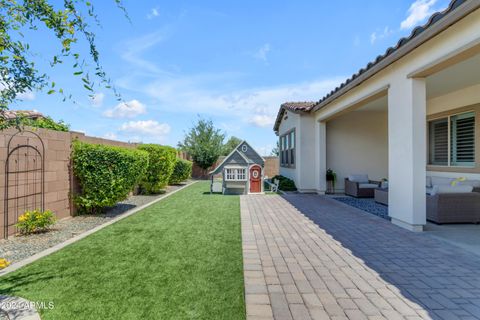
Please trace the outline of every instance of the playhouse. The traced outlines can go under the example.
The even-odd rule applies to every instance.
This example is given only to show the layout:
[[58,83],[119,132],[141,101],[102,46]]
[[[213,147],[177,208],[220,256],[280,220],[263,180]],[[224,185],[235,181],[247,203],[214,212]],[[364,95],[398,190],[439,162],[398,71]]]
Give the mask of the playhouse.
[[[246,141],[242,141],[214,170],[209,173],[211,177],[211,192],[221,192],[224,194],[239,194],[262,193],[264,190],[263,178],[264,180],[264,169],[265,161]],[[217,179],[221,174],[221,180]]]

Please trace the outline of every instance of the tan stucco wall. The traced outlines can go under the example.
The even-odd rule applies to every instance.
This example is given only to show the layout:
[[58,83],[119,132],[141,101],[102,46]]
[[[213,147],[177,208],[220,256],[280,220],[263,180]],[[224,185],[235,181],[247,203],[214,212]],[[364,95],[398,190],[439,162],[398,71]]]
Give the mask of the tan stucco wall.
[[377,180],[388,177],[388,141],[387,112],[377,111],[356,111],[327,122],[327,168],[333,169],[337,174],[337,179],[336,190],[340,191],[344,191],[344,178],[350,174],[368,174],[370,179]]
[[[437,97],[427,100],[427,115],[430,115],[455,109],[480,103],[480,84],[475,85]],[[480,74],[479,76],[479,83],[480,81]]]

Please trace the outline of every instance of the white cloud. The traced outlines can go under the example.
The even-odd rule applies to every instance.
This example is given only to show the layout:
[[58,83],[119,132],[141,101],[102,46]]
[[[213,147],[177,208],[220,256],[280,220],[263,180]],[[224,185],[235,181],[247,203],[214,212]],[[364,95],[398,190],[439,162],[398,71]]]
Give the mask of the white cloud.
[[[35,92],[29,90],[22,93],[18,93],[16,96],[17,99],[27,101],[32,101],[36,99],[36,95]],[[7,89],[7,84],[1,81],[0,82],[0,92],[6,89]]]
[[[333,77],[325,79],[315,79],[304,82],[277,85],[268,87],[254,87],[243,89],[232,89],[231,85],[246,75],[239,73],[215,73],[182,75],[165,71],[158,67],[155,61],[148,60],[142,55],[148,49],[163,40],[161,33],[156,33],[131,42],[139,44],[128,54],[122,56],[125,61],[134,64],[131,72],[123,77],[117,79],[116,85],[127,90],[140,93],[149,97],[152,101],[148,108],[157,111],[177,112],[183,114],[201,114],[206,116],[223,117],[220,121],[229,121],[234,118],[237,125],[262,126],[272,125],[281,104],[287,101],[297,101],[318,100],[343,81],[346,77]],[[264,54],[266,55],[269,49],[265,49]],[[269,48],[269,44],[263,48]]]
[[318,100],[343,81],[345,77],[334,77],[329,79],[267,87],[223,91],[218,89],[218,84],[232,82],[232,75],[207,75],[203,76],[169,77],[162,78],[160,77],[153,81],[145,83],[129,76],[123,79],[118,86],[145,94],[156,101],[155,105],[159,108],[168,108],[168,112],[175,112],[195,114],[199,113],[213,116],[226,115],[247,124],[258,126],[264,126],[272,125],[281,104],[287,101],[295,101]]
[[402,30],[409,29],[413,28],[415,26],[426,18],[432,15],[436,10],[433,8],[437,1],[438,0],[415,0],[411,5],[408,10],[408,15],[406,19],[402,21],[400,26]]
[[17,94],[16,98],[17,98],[21,100],[27,101],[31,101],[35,100],[36,96],[37,95],[33,92],[31,91],[27,91],[22,93]]
[[378,40],[380,40],[388,37],[394,33],[394,31],[387,26],[382,29],[383,30],[378,30],[370,35],[370,41],[372,45]]
[[103,114],[105,117],[112,118],[133,118],[141,114],[146,114],[146,107],[142,103],[137,100],[132,100],[128,102],[122,102],[113,108],[105,111]]
[[275,120],[275,118],[273,115],[269,115],[263,114],[265,115],[257,114],[251,117],[248,122],[258,127],[268,127],[273,125]]
[[262,146],[254,145],[253,148],[262,156],[270,156],[271,154],[272,148],[273,150],[273,145],[269,144],[267,145]]
[[267,43],[265,44],[255,52],[253,56],[257,59],[266,62],[268,57],[267,56],[270,51],[271,51],[271,47],[269,43]]
[[161,141],[169,133],[171,129],[170,125],[164,123],[160,123],[154,120],[146,120],[144,121],[130,121],[123,124],[119,129],[122,133],[127,133],[134,136],[136,141],[140,137],[146,137],[150,140],[154,140]]
[[152,8],[147,16],[148,19],[153,19],[159,16],[160,15],[159,8],[157,7],[153,8]]
[[129,63],[134,67],[138,69],[139,68],[146,72],[151,73],[159,73],[163,74],[165,72],[158,68],[156,64],[143,58],[142,54],[167,39],[167,29],[166,28],[147,34],[143,36],[123,43],[121,49],[121,56],[125,61]]
[[104,136],[103,136],[105,139],[116,140],[118,139],[116,134],[111,132],[107,132],[109,133],[104,134]]
[[95,107],[101,107],[103,104],[105,96],[105,94],[101,92],[100,92],[93,94],[90,98],[91,105]]

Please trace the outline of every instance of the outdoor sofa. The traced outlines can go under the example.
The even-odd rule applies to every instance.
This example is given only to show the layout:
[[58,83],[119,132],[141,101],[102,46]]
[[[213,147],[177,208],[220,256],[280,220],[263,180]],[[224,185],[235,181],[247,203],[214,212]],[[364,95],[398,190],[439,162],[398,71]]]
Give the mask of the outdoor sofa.
[[437,177],[427,177],[426,187],[427,191],[426,202],[426,212],[427,220],[438,224],[451,223],[480,223],[480,181],[475,180],[457,181],[453,178]]
[[345,194],[351,196],[359,198],[374,198],[374,190],[380,186],[380,182],[371,180],[368,177],[368,175],[360,174],[354,174],[345,178]]

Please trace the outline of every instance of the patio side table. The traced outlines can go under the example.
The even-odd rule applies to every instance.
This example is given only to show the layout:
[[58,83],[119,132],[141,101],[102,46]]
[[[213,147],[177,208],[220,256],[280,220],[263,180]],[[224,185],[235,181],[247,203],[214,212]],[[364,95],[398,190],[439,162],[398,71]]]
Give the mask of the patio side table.
[[374,190],[374,198],[375,202],[388,206],[388,188],[378,188]]

